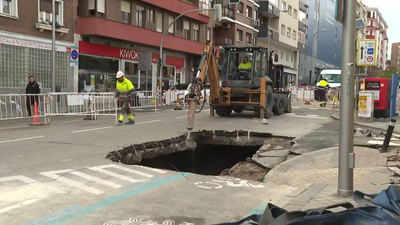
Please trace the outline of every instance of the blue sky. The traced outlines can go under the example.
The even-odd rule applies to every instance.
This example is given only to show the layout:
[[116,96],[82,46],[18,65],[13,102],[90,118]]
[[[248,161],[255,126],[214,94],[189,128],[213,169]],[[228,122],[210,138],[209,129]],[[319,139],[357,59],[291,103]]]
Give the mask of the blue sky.
[[377,7],[381,13],[385,21],[386,21],[388,25],[389,51],[388,56],[390,59],[391,44],[393,43],[400,42],[400,30],[397,25],[399,18],[400,1],[398,0],[362,0],[362,1],[366,6],[373,7]]

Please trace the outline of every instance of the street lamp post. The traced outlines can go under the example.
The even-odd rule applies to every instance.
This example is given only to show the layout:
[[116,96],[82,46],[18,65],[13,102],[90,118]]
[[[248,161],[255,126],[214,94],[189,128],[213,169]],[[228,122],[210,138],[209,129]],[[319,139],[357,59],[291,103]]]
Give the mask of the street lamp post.
[[312,83],[312,76],[314,72],[313,63],[314,54],[313,49],[314,44],[316,35],[321,32],[324,32],[328,30],[325,28],[323,29],[322,29],[318,31],[314,31],[312,44],[311,47],[311,68],[310,68],[312,72],[311,71],[310,78],[310,86]]

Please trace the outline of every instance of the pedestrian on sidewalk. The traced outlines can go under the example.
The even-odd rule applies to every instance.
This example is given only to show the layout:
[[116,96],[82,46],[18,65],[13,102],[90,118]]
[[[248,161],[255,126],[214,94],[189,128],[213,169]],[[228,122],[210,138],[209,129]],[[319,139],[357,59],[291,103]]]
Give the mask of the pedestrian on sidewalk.
[[327,78],[324,78],[316,85],[315,92],[316,99],[319,101],[320,107],[325,107],[327,102],[326,97],[326,92],[327,88],[330,88]]
[[32,115],[32,109],[34,106],[36,101],[37,105],[39,105],[39,98],[37,94],[40,94],[41,90],[40,89],[40,85],[35,81],[33,76],[29,76],[29,82],[27,85],[26,90],[26,94],[28,95],[26,99],[26,105],[29,117],[33,116]]
[[119,125],[123,123],[124,118],[124,114],[128,115],[128,124],[134,124],[134,117],[130,107],[130,103],[135,93],[135,89],[131,81],[124,77],[124,73],[122,71],[118,71],[116,75],[117,82],[116,83],[116,89],[117,89],[115,97],[118,98],[122,108],[120,114],[118,122]]

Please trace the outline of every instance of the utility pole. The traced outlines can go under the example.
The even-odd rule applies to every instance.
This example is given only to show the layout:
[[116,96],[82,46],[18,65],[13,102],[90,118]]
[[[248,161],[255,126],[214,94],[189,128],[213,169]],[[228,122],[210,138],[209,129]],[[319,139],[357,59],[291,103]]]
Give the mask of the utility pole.
[[339,144],[338,191],[337,192],[339,197],[348,197],[353,195],[353,172],[355,159],[354,156],[353,142],[354,134],[353,130],[354,116],[354,77],[356,61],[355,63],[354,39],[356,30],[355,28],[356,12],[356,1],[344,1],[344,7],[343,30],[342,41],[343,39],[342,50],[341,89],[340,129]]
[[56,92],[55,85],[56,87],[55,82],[55,50],[56,52],[55,47],[55,25],[56,21],[55,8],[55,0],[52,0],[52,92]]

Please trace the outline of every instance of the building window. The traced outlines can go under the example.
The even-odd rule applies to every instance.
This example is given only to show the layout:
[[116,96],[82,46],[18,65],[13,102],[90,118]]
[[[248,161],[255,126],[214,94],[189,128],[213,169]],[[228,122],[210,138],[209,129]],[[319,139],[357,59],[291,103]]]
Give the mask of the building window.
[[246,43],[248,44],[252,44],[252,38],[251,34],[247,33],[246,34]]
[[281,27],[281,34],[285,35],[285,25],[282,24]]
[[[199,0],[199,9],[209,9],[210,7],[210,0]],[[207,15],[209,15],[209,11],[208,10],[206,11],[201,11],[198,13],[205,15],[209,16]]]
[[122,0],[124,1],[121,2],[121,19],[123,23],[130,24],[131,7],[131,3],[127,1]]
[[237,30],[237,41],[243,42],[243,31],[241,30]]
[[291,17],[292,13],[292,8],[289,4],[288,9],[288,13]]
[[286,53],[286,61],[289,61],[289,53]]
[[[39,22],[50,23],[51,23],[52,19],[52,1],[50,0],[40,0],[39,17]],[[63,26],[63,1],[61,0],[56,0],[55,3],[56,25],[58,24],[61,26]],[[7,0],[2,0],[4,6],[4,2],[7,2]]]
[[159,32],[163,32],[163,14],[161,12],[157,11],[156,14],[156,31]]
[[188,21],[184,21],[183,25],[184,33],[184,38],[186,39],[190,39],[190,23]]
[[[169,34],[174,34],[174,24],[172,24],[168,31]],[[168,19],[168,26],[173,22],[174,18],[173,16],[169,16]]]
[[17,0],[1,0],[0,3],[0,14],[4,14],[16,17],[18,17],[18,7]]
[[89,8],[88,6],[89,11],[89,15],[94,16],[99,16],[104,17],[105,13],[105,0],[89,0]]
[[292,53],[291,58],[291,62],[294,62],[294,55]]
[[148,9],[147,12],[147,20],[152,23],[154,23],[155,19],[155,17],[154,10],[150,9]]
[[287,37],[289,37],[290,39],[291,35],[291,28],[288,28],[287,31]]
[[[34,76],[35,80],[41,83],[41,88],[51,88],[52,78],[51,80],[52,68],[52,64],[50,63],[52,59],[52,55],[51,51],[43,49],[4,44],[0,44],[0,83],[3,88],[26,88],[26,81],[29,76]],[[56,71],[55,71],[57,83],[62,89],[66,90],[68,87],[68,77],[69,61],[71,56],[70,53],[56,51]],[[43,44],[43,48],[51,49],[51,45]],[[36,43],[38,46],[42,44]]]
[[296,20],[297,18],[297,10],[295,8],[293,12],[293,16]]
[[243,9],[244,5],[241,1],[238,5],[237,3],[237,13],[242,14],[243,14]]
[[177,27],[176,29],[178,30],[176,31],[181,31],[182,33],[183,29],[183,20],[181,19],[179,19],[176,21],[177,25],[176,23]]
[[282,10],[286,10],[287,6],[286,2],[284,0],[282,3]]
[[140,6],[137,5],[136,8],[136,26],[141,27],[143,27],[143,19],[144,11],[144,7]]
[[193,24],[193,40],[195,41],[199,41],[199,25],[197,24]]
[[252,8],[248,6],[246,8],[246,15],[248,18],[252,18]]
[[297,31],[293,30],[292,37],[295,41],[296,39],[296,32]]
[[211,28],[208,28],[207,31],[207,40],[211,40]]

